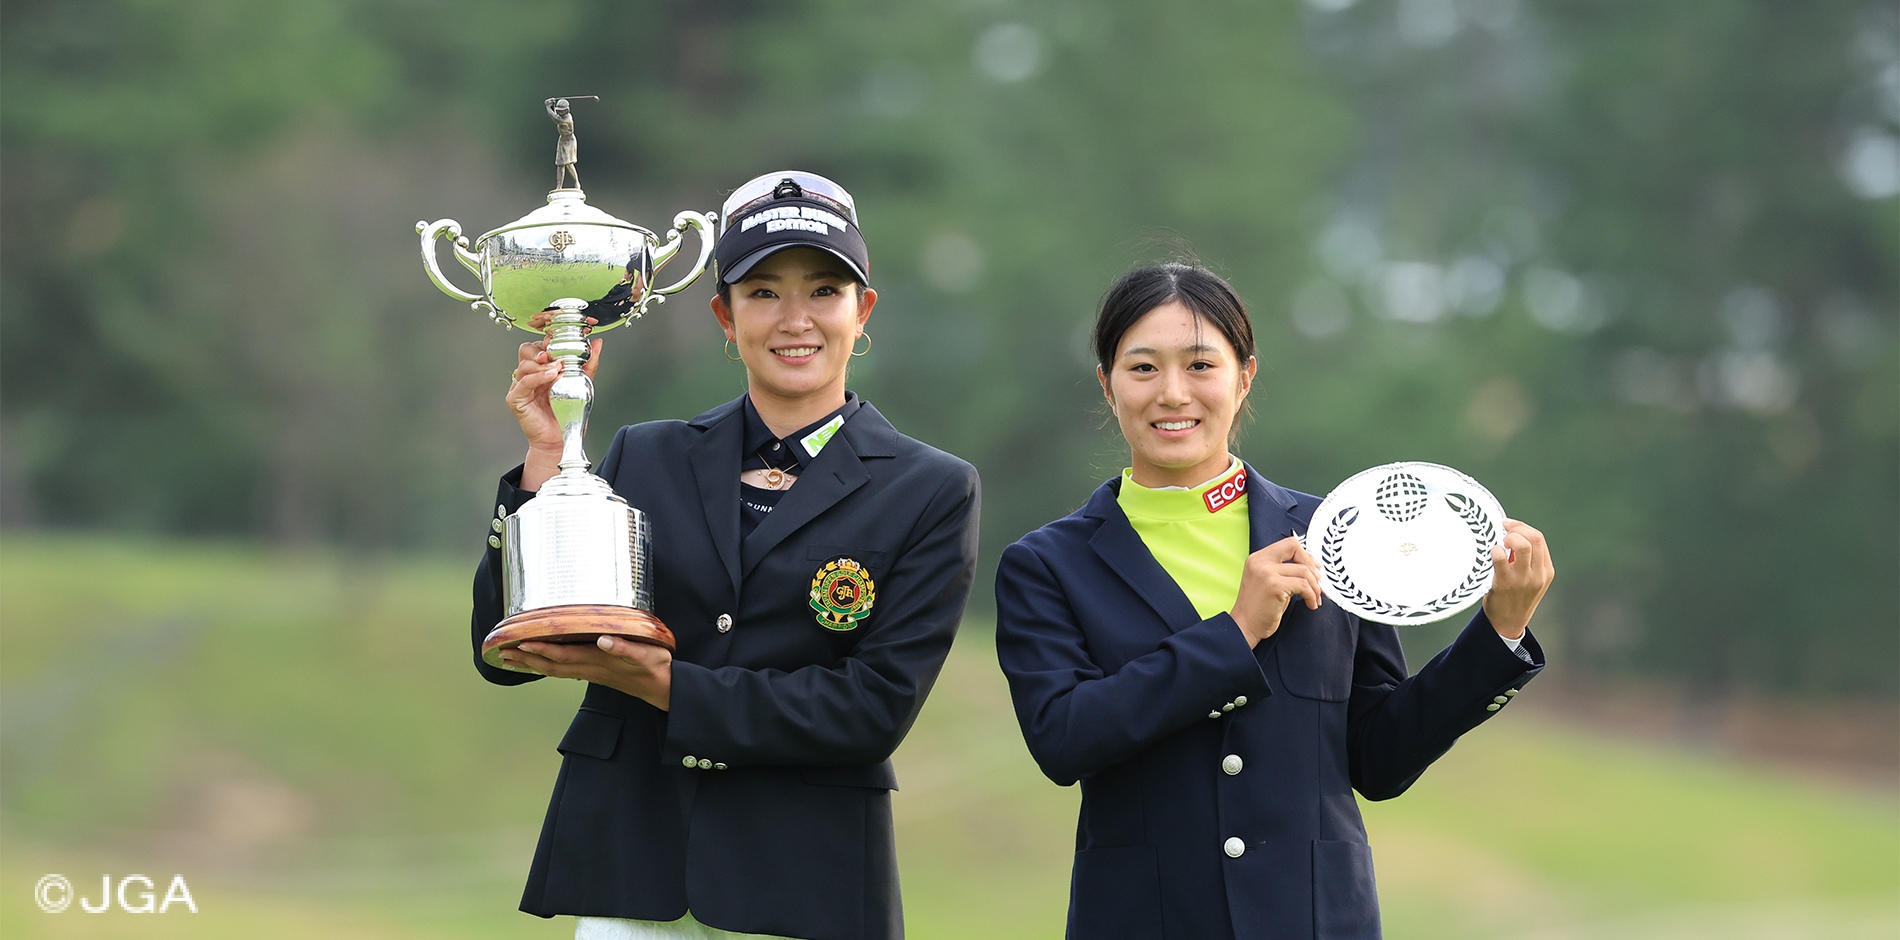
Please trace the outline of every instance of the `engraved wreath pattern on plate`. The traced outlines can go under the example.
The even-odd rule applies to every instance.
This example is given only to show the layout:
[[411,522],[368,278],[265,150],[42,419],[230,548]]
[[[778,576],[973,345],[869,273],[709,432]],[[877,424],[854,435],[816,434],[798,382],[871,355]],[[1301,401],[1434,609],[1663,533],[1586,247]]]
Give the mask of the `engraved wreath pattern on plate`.
[[1490,548],[1496,541],[1496,525],[1471,498],[1462,494],[1446,494],[1447,505],[1464,521],[1475,537],[1476,547],[1473,567],[1469,575],[1449,593],[1426,604],[1415,607],[1376,599],[1360,589],[1346,573],[1342,557],[1344,538],[1347,531],[1359,518],[1358,506],[1346,507],[1334,515],[1328,524],[1321,541],[1321,558],[1327,570],[1335,573],[1333,588],[1356,607],[1373,614],[1411,619],[1431,616],[1465,606],[1482,586],[1491,562]]

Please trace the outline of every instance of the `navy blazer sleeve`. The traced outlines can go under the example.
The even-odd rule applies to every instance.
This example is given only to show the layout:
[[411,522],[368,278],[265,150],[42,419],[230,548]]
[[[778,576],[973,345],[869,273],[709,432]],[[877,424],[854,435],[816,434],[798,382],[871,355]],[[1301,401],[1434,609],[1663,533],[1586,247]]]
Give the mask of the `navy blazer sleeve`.
[[[490,665],[483,660],[480,650],[484,639],[504,617],[502,551],[498,537],[489,542],[473,581],[471,623],[473,661],[478,673],[489,682],[507,686],[524,684],[544,677],[538,674],[502,669]],[[497,488],[495,515],[491,515],[490,534],[498,536],[500,530],[493,527],[494,521],[514,512],[536,494],[518,489],[524,467],[519,465],[502,477]]]
[[[727,763],[803,765],[874,764],[889,758],[913,723],[954,639],[975,573],[981,484],[973,467],[961,461],[945,461],[925,470],[938,486],[914,522],[901,550],[877,586],[878,613],[850,656],[834,667],[806,666],[788,671],[727,666],[713,668],[677,659],[672,663],[672,684],[662,756],[676,760],[681,754],[716,754]],[[479,656],[480,643],[502,616],[501,550],[490,547],[475,577],[472,628],[475,667],[490,682],[513,686],[543,677],[490,667]],[[502,478],[497,495],[497,509],[512,513],[535,494],[519,490],[520,466]],[[599,466],[602,477],[613,478],[624,452],[627,429],[622,428]]]
[[1360,621],[1353,657],[1352,684],[1348,708],[1349,769],[1353,788],[1370,800],[1386,800],[1402,793],[1463,734],[1495,714],[1502,705],[1494,699],[1511,697],[1544,667],[1542,648],[1527,630],[1520,647],[1531,657],[1527,661],[1503,643],[1481,608],[1452,644],[1433,657],[1417,674],[1408,677],[1396,627]]
[[[539,674],[502,669],[489,665],[481,657],[481,645],[488,634],[505,616],[504,582],[502,577],[503,551],[497,541],[488,541],[488,547],[478,567],[473,584],[471,626],[474,665],[481,676],[491,683],[512,686],[546,678]],[[537,494],[518,488],[526,465],[518,465],[501,477],[497,488],[495,513],[490,522],[491,533],[497,535],[500,531],[492,522],[516,511]],[[616,434],[600,467],[603,476],[612,474],[621,458],[627,429],[623,426]]]
[[975,573],[980,493],[975,469],[959,461],[960,473],[946,476],[919,516],[904,547],[876,588],[879,615],[850,656],[833,668],[810,665],[790,671],[706,666],[674,661],[670,710],[663,750],[667,754],[715,754],[735,764],[827,765],[876,763],[889,758],[911,726],[948,653]]
[[1264,673],[1238,624],[1225,612],[1168,636],[1155,650],[1132,660],[1110,675],[1092,657],[1067,595],[1043,559],[1019,541],[1004,551],[997,578],[999,659],[1009,682],[1026,743],[1045,775],[1064,787],[1130,758],[1160,740],[1207,716],[1210,707],[1242,695],[1263,696],[1271,693]]
[[[1067,592],[1035,550],[1020,542],[1005,550],[997,578],[999,659],[1008,679],[1025,741],[1046,776],[1065,786],[1129,759],[1242,695],[1260,697],[1274,692],[1261,666],[1287,631],[1311,629],[1307,623],[1290,623],[1253,649],[1226,612],[1170,634],[1155,647],[1109,673],[1089,646]],[[1346,617],[1357,629],[1339,634],[1336,648],[1321,644],[1320,655],[1338,658],[1337,668],[1350,667],[1347,742],[1352,785],[1370,800],[1386,799],[1403,792],[1464,733],[1497,712],[1495,698],[1512,696],[1543,667],[1542,650],[1528,631],[1522,645],[1532,659],[1527,663],[1502,643],[1481,611],[1452,644],[1409,678],[1396,628]],[[1315,645],[1305,635],[1297,643],[1304,650]]]

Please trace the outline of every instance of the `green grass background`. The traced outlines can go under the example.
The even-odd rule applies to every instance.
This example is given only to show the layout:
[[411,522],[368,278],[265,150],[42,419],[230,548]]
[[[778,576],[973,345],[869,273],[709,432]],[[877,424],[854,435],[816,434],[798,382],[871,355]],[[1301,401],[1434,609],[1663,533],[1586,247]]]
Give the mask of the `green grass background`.
[[[513,911],[559,757],[553,749],[581,690],[553,680],[507,690],[480,682],[468,664],[465,617],[470,560],[272,551],[241,545],[11,532],[0,539],[0,933],[9,938],[224,937],[569,937],[571,921],[544,921]],[[1390,940],[1632,938],[1887,940],[1900,935],[1900,812],[1894,793],[1846,788],[1673,748],[1592,734],[1537,708],[1535,684],[1516,707],[1462,742],[1402,799],[1366,807]],[[895,797],[909,934],[915,939],[1060,937],[1077,794],[1039,776],[1018,737],[984,623],[967,624],[934,695],[896,761],[903,788]],[[100,875],[186,876],[200,913],[42,913],[31,900],[36,878],[57,871],[96,901]]]

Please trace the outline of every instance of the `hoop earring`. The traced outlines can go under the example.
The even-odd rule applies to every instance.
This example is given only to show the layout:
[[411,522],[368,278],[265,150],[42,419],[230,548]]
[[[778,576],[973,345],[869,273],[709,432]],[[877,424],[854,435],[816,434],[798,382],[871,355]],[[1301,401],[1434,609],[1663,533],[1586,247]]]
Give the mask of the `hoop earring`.
[[731,340],[727,339],[724,345],[724,352],[727,359],[731,361],[743,361],[742,357],[732,355],[732,350],[733,344]]
[[[854,348],[851,353],[852,356],[857,357],[865,355],[870,349],[872,345],[872,339],[867,332],[861,332],[857,334],[866,340],[866,345],[863,351],[858,351]],[[853,345],[855,348],[855,337]]]

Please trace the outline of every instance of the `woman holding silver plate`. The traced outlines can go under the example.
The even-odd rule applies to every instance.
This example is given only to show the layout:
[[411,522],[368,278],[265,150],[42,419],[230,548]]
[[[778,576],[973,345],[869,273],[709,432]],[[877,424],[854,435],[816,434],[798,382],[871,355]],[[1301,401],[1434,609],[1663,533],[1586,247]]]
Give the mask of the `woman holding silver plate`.
[[1105,294],[1094,332],[1099,382],[1131,451],[1131,468],[1100,486],[1079,511],[1024,536],[1004,552],[996,582],[998,651],[1028,748],[1046,775],[1060,785],[1083,785],[1067,932],[1071,938],[1378,938],[1380,930],[1370,851],[1352,791],[1377,801],[1399,795],[1462,734],[1498,712],[1544,665],[1542,650],[1526,628],[1554,573],[1543,535],[1523,523],[1505,520],[1502,544],[1489,550],[1491,584],[1480,611],[1451,646],[1409,678],[1396,629],[1342,609],[1322,592],[1325,575],[1299,539],[1322,500],[1275,485],[1232,454],[1229,441],[1258,373],[1251,323],[1230,285],[1202,267],[1170,264],[1131,271]]
[[[728,358],[745,363],[748,393],[687,421],[653,421],[620,429],[598,473],[652,521],[655,613],[677,639],[677,650],[603,636],[594,646],[528,642],[499,654],[507,669],[481,662],[480,644],[502,615],[500,553],[491,549],[476,577],[472,628],[478,670],[490,681],[511,685],[545,676],[586,681],[585,699],[559,747],[564,757],[520,909],[542,916],[578,915],[578,938],[779,937],[819,940],[885,940],[903,935],[889,795],[897,783],[888,758],[906,735],[950,648],[974,574],[979,496],[977,475],[969,463],[904,436],[846,387],[846,370],[878,297],[868,285],[869,260],[850,194],[824,177],[788,170],[759,177],[736,190],[722,210],[713,314],[725,335]],[[561,368],[538,342],[523,345],[508,402],[530,444],[524,464],[502,479],[497,510],[510,513],[557,473],[563,441],[547,395]],[[585,371],[599,368],[597,340]]]

